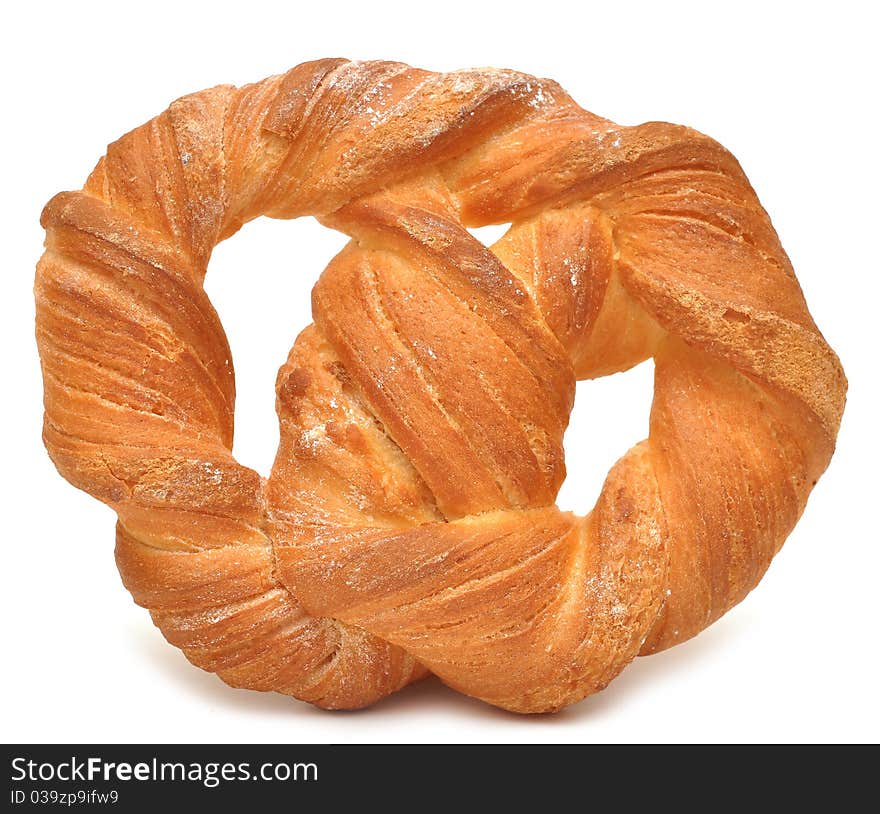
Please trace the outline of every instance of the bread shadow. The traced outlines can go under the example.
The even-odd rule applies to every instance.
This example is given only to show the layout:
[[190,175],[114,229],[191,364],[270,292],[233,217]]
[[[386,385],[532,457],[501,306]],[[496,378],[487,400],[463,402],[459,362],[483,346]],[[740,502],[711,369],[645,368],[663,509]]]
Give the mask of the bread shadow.
[[210,704],[251,715],[294,715],[300,718],[331,716],[385,716],[401,717],[413,714],[437,713],[475,720],[492,721],[500,725],[540,721],[541,725],[562,726],[588,722],[611,713],[639,693],[640,688],[670,676],[712,655],[746,634],[757,623],[750,615],[732,613],[691,640],[659,654],[636,659],[604,690],[558,712],[525,716],[500,709],[454,691],[433,675],[415,683],[365,709],[327,711],[278,693],[232,688],[215,675],[192,665],[178,649],[168,644],[155,628],[139,625],[133,633],[138,648],[182,690]]

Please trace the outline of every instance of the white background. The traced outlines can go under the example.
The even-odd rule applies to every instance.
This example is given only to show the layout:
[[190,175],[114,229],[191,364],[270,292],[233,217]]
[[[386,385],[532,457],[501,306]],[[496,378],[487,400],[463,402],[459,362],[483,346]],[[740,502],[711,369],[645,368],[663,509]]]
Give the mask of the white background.
[[[1,736],[6,741],[501,741],[877,741],[878,737],[878,420],[877,101],[876,22],[868,19],[870,3],[794,4],[477,2],[264,4],[245,3],[19,3],[6,5],[3,28],[2,224],[3,494]],[[360,713],[327,713],[285,697],[230,689],[169,646],[122,587],[113,562],[113,512],[59,478],[41,446],[41,384],[33,332],[32,271],[41,251],[40,209],[54,192],[80,187],[105,145],[187,92],[223,82],[245,83],[322,56],[396,59],[439,71],[490,64],[556,78],[584,106],[627,125],[654,118],[686,123],[716,137],[737,155],[774,220],[820,328],[841,357],[851,382],[836,458],[815,490],[805,514],[763,582],[744,603],[692,642],[632,664],[607,690],[555,716],[519,719],[427,681]],[[238,374],[236,455],[266,474],[277,442],[272,381],[296,333],[309,322],[308,290],[343,239],[312,221],[278,222],[261,219],[217,249],[206,284],[228,331]],[[581,386],[566,443],[569,476],[559,500],[563,507],[587,512],[611,463],[646,432],[652,386],[650,362],[628,373]]]

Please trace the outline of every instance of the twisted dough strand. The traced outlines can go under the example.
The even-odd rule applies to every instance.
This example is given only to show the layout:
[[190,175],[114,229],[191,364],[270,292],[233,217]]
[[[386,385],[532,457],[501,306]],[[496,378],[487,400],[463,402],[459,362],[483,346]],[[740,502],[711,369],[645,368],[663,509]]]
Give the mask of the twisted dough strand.
[[[188,659],[236,686],[284,692],[329,708],[364,706],[433,671],[451,687],[521,713],[557,709],[605,686],[636,654],[655,652],[695,635],[749,593],[789,533],[833,451],[847,387],[840,364],[811,319],[794,273],[767,216],[734,158],[715,142],[687,128],[658,122],[625,128],[581,110],[557,84],[510,71],[484,70],[434,74],[397,63],[320,60],[243,88],[222,86],[188,96],[110,146],[81,191],[56,195],[42,215],[48,238],[36,277],[37,331],[45,384],[44,442],[61,474],[118,512],[116,559],[126,587]],[[314,323],[299,335],[276,383],[282,442],[267,482],[231,457],[235,382],[226,335],[201,285],[214,245],[260,214],[287,218],[310,214],[353,238],[323,273],[313,292]],[[584,518],[561,512],[552,504],[564,476],[562,442],[577,379],[607,375],[654,356],[657,372],[649,435],[612,468],[594,510]],[[464,228],[502,221],[513,225],[489,251]]]

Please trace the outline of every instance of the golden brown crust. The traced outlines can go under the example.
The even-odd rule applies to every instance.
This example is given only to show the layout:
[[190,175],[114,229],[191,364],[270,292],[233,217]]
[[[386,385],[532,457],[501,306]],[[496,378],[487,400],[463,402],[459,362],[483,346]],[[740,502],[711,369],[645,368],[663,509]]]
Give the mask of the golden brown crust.
[[[37,332],[45,385],[45,443],[61,474],[118,511],[116,559],[126,587],[188,659],[236,686],[284,692],[332,709],[364,706],[431,672],[461,691],[520,713],[555,710],[602,688],[637,654],[655,652],[696,634],[749,593],[791,530],[832,453],[847,391],[843,368],[816,328],[778,236],[735,159],[717,143],[691,129],[659,122],[624,128],[580,109],[555,82],[493,69],[436,74],[391,62],[315,61],[246,87],[221,86],[188,96],[110,146],[80,192],[60,193],[43,210],[47,249],[36,270]],[[353,238],[322,275],[313,292],[314,324],[301,333],[277,377],[280,450],[267,482],[231,457],[235,380],[225,332],[201,285],[213,246],[261,214],[284,218],[310,214]],[[562,443],[577,379],[613,373],[654,356],[656,379],[649,438],[633,447],[610,472],[595,509],[582,519],[552,505],[564,475]],[[512,227],[489,251],[465,228],[503,221]]]

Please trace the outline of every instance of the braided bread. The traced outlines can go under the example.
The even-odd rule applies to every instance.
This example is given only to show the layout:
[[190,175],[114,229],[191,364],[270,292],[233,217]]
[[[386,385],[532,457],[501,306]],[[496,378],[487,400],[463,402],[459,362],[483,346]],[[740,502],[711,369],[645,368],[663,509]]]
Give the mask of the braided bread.
[[[720,617],[754,587],[792,529],[833,452],[847,389],[841,365],[812,320],[792,268],[767,215],[734,157],[713,140],[685,127],[657,122],[626,128],[582,110],[555,82],[494,68],[437,74],[394,63],[325,59],[241,88],[221,86],[187,96],[110,146],[80,191],[58,194],[45,208],[46,249],[36,269],[37,334],[45,388],[44,442],[61,475],[117,511],[116,560],[125,585],[173,646],[232,686],[282,692],[327,708],[363,707],[432,672],[456,690],[518,713],[556,710],[603,688],[634,658],[684,642]],[[234,371],[224,330],[202,286],[212,248],[259,214],[282,219],[310,215],[352,237],[313,287],[313,323],[298,336],[276,380],[281,443],[268,481],[232,458]],[[562,444],[577,381],[621,371],[651,356],[656,370],[649,436],[612,467],[593,512],[582,518],[553,505],[565,473]],[[465,228],[508,221],[513,225],[489,250]]]

